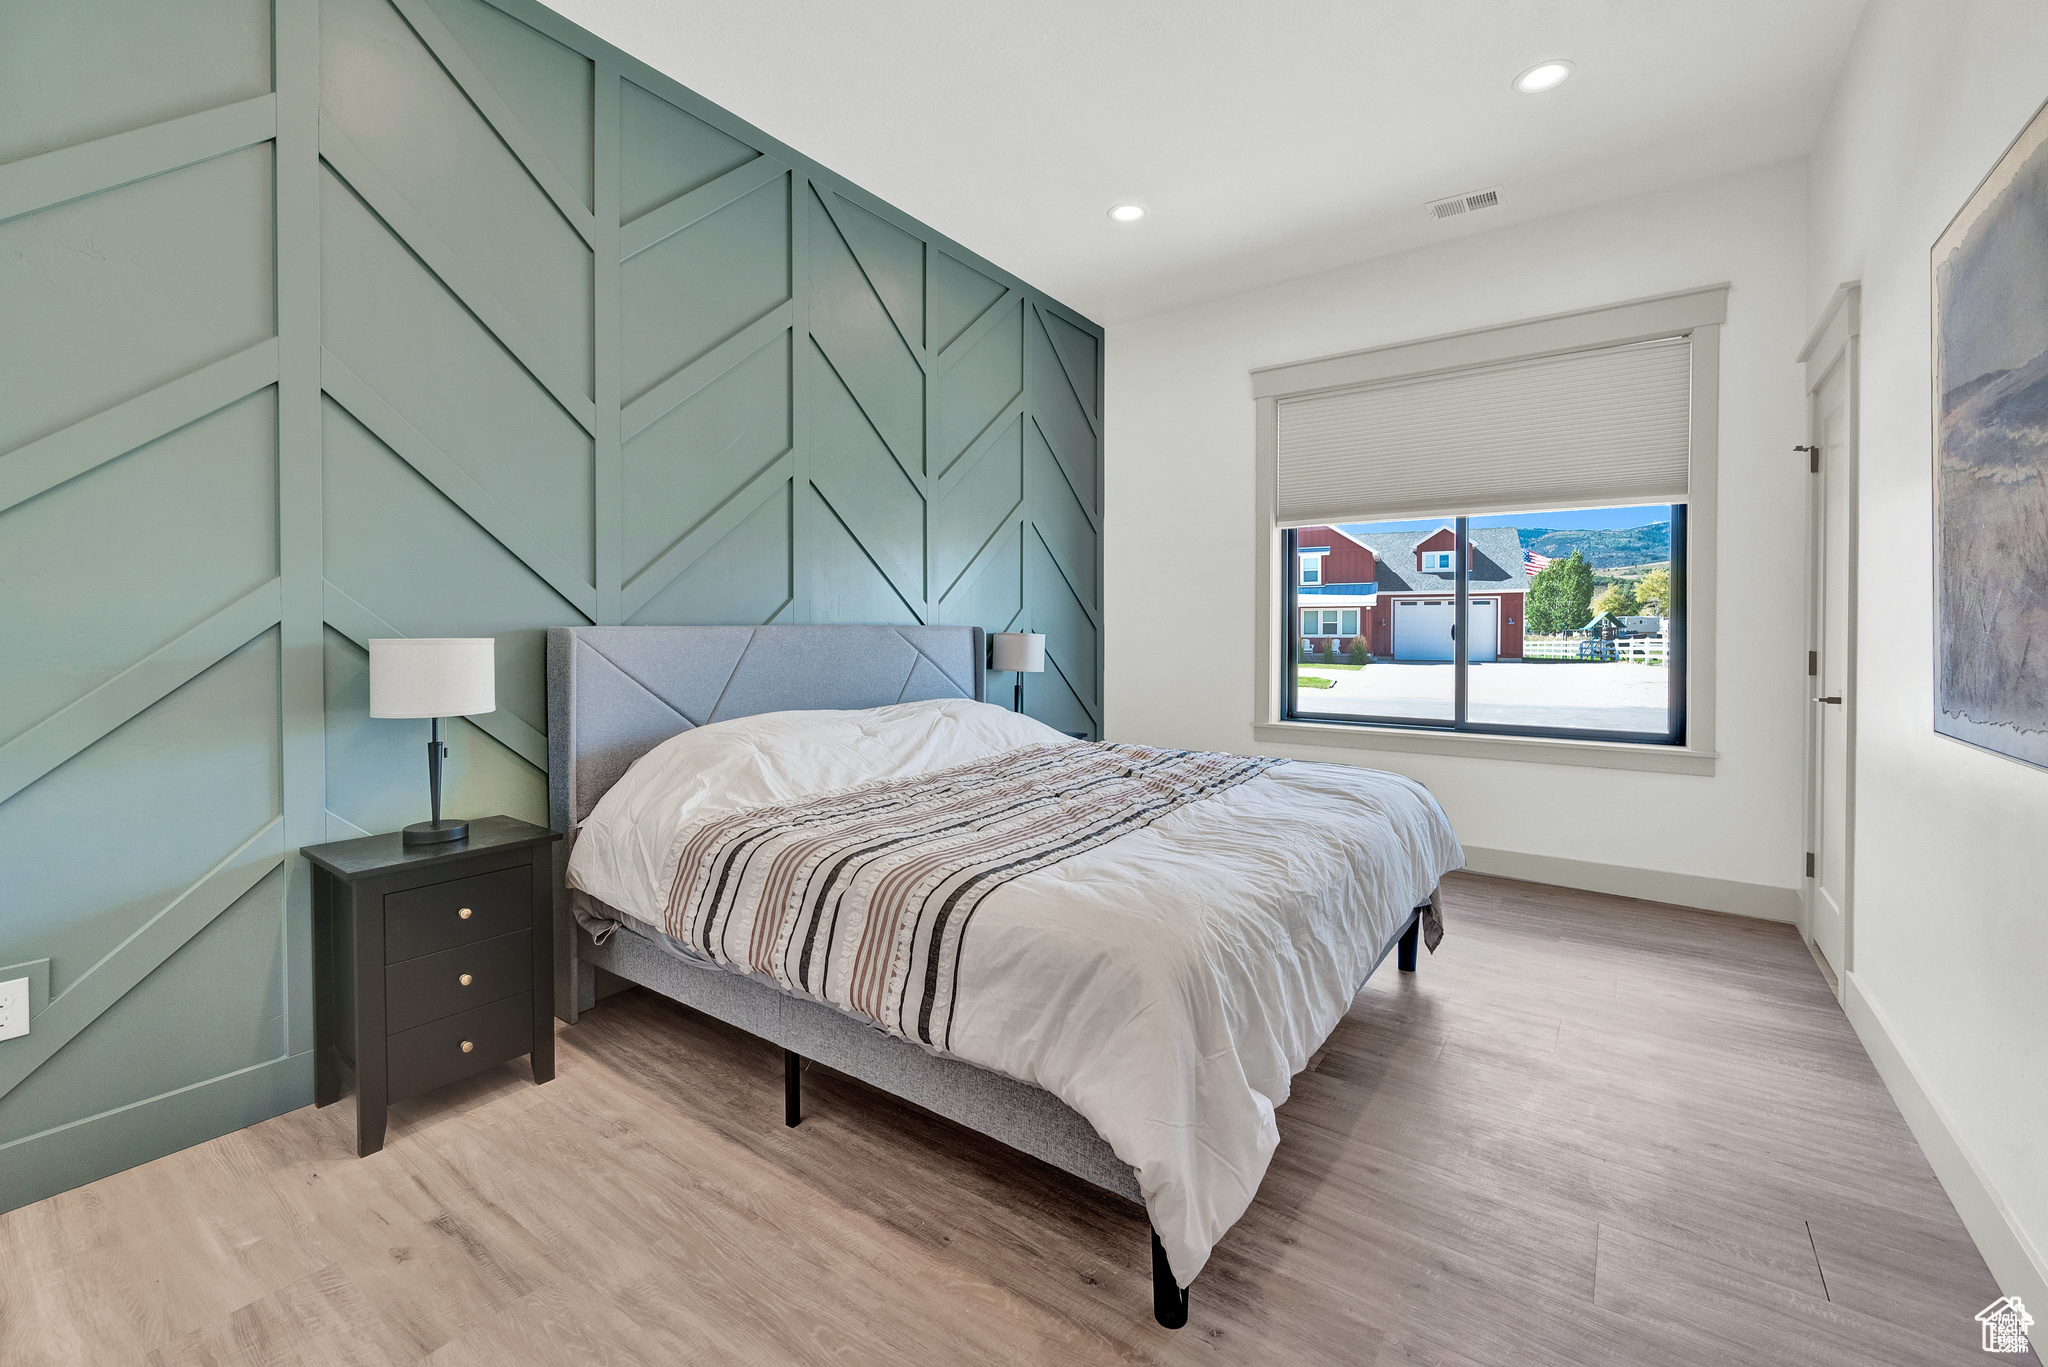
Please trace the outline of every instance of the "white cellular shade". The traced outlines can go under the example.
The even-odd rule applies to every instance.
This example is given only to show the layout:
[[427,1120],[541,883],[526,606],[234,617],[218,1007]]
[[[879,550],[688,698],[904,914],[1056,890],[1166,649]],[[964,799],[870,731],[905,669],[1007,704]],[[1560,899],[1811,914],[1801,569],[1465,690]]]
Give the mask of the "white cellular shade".
[[1045,667],[1045,635],[1037,633],[1014,633],[1003,632],[991,634],[991,668],[998,672],[1042,672]]
[[495,711],[494,638],[379,638],[370,640],[370,716],[380,718],[424,718],[482,714]]
[[1691,339],[1681,336],[1281,399],[1278,404],[1276,517],[1281,526],[1685,501],[1688,489]]

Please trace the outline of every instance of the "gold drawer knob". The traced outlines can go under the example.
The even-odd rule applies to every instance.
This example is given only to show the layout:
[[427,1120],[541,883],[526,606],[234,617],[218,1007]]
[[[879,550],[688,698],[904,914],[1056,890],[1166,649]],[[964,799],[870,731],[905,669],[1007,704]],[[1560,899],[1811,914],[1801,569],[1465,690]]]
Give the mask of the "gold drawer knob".
[[459,976],[459,984],[466,987],[472,984],[472,974],[464,973]]
[[472,1052],[474,1047],[473,1042],[466,1040],[461,1043],[461,1052],[468,1053]]
[[468,907],[463,907],[457,912],[460,919],[467,920],[471,918],[473,914],[472,909]]

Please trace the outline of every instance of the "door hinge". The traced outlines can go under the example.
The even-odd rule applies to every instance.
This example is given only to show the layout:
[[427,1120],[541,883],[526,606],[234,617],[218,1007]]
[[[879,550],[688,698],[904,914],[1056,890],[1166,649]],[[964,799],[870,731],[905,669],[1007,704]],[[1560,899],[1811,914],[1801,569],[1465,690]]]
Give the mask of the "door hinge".
[[1808,677],[1817,677],[1818,672],[1817,663],[1817,651],[1808,651]]
[[1809,454],[1809,472],[1813,474],[1820,474],[1820,464],[1821,448],[1816,445],[1800,445],[1794,447],[1795,452],[1804,452]]
[[1810,878],[1815,877],[1815,861],[1816,857],[1813,852],[1806,852],[1805,857],[1805,877]]

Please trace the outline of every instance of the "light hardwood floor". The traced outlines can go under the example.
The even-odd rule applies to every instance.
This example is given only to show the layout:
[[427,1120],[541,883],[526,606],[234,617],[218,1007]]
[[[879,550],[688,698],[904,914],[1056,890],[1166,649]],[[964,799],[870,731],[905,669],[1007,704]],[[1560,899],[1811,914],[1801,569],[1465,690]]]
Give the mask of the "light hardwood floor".
[[1973,1315],[1998,1292],[1808,954],[1789,927],[1464,875],[1446,883],[1447,940],[1413,977],[1383,966],[1279,1113],[1283,1141],[1259,1198],[1195,1283],[1191,1324],[1175,1334],[1151,1323],[1146,1221],[1136,1207],[851,1082],[813,1069],[802,1128],[782,1126],[779,1053],[766,1045],[635,989],[560,1030],[558,1081],[533,1088],[523,1062],[394,1109],[389,1147],[366,1161],[349,1152],[350,1105],[297,1112],[0,1217],[0,1363],[345,1364],[1168,1362],[1590,1364],[1982,1364]]

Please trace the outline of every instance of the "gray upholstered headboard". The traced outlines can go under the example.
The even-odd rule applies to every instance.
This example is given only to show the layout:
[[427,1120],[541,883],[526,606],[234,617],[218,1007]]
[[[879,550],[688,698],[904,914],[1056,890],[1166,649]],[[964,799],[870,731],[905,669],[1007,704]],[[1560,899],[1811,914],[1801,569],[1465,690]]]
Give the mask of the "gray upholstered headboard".
[[550,824],[570,833],[635,759],[681,731],[716,721],[784,710],[864,708],[951,696],[981,700],[984,692],[984,632],[979,627],[816,625],[744,627],[688,626],[606,626],[550,628],[547,652]]

